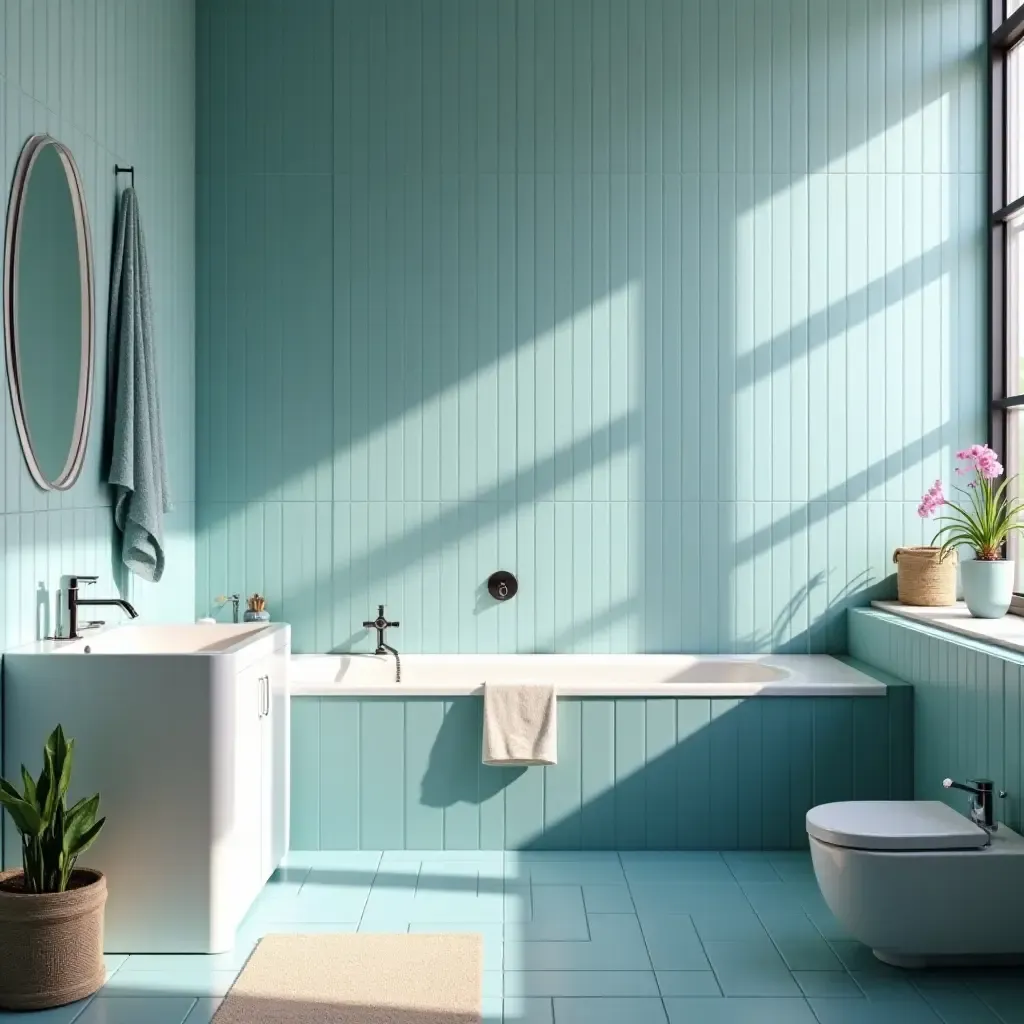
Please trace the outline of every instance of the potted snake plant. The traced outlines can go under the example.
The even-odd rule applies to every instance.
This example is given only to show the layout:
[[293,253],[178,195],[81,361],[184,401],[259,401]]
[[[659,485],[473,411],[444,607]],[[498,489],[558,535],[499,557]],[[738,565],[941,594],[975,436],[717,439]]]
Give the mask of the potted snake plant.
[[97,838],[105,819],[97,819],[99,794],[80,800],[69,808],[65,805],[72,769],[74,740],[67,740],[59,724],[44,744],[44,766],[37,780],[22,765],[20,789],[0,778],[0,803],[21,835],[22,869],[0,871],[0,1009],[31,1010],[58,1006],[88,997],[104,985],[103,926],[107,889],[103,873],[77,866],[77,860]]

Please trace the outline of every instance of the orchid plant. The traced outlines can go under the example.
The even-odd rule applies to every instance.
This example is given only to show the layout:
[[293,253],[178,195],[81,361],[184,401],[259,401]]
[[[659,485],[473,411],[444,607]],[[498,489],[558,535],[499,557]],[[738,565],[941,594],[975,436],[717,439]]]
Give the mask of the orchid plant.
[[1005,479],[997,486],[994,482],[1005,472],[997,453],[986,445],[976,445],[957,453],[957,474],[961,476],[972,475],[973,479],[963,488],[957,487],[956,491],[964,497],[958,502],[946,498],[941,480],[937,480],[924,495],[918,508],[920,518],[929,518],[942,507],[950,508],[951,514],[938,516],[937,521],[946,525],[939,527],[932,544],[941,544],[941,557],[960,544],[971,547],[980,561],[997,561],[1002,559],[1005,542],[1012,531],[1024,529],[1019,517],[1024,503],[1010,498],[1007,490],[1010,478]]

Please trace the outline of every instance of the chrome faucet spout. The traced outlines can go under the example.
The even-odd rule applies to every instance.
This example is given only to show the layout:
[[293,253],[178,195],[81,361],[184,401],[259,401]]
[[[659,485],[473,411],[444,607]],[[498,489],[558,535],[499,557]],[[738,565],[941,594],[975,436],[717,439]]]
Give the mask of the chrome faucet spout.
[[[85,606],[97,607],[102,606],[119,607],[131,619],[138,618],[138,612],[130,602],[121,598],[83,599],[79,597],[79,589],[82,584],[91,584],[96,582],[97,576],[85,576],[71,575],[69,579],[67,590],[68,634],[64,639],[72,640],[81,639],[79,616],[79,608]],[[104,623],[91,623],[83,624],[87,629]]]
[[991,833],[997,831],[999,825],[995,820],[994,799],[997,794],[1001,799],[1007,795],[1003,790],[996,791],[992,779],[969,779],[966,784],[955,781],[951,778],[945,778],[942,784],[945,789],[956,789],[970,794],[969,818],[974,823]]

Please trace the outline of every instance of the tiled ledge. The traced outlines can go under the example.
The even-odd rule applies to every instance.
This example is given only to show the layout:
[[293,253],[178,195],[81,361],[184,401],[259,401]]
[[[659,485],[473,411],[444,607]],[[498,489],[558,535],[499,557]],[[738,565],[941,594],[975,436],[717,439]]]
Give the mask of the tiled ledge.
[[1019,654],[1024,654],[1024,616],[1008,615],[1000,619],[980,619],[972,616],[963,602],[958,602],[955,606],[938,608],[912,606],[890,601],[874,601],[871,606],[876,609],[907,620],[917,625],[966,638],[986,647],[996,647]]

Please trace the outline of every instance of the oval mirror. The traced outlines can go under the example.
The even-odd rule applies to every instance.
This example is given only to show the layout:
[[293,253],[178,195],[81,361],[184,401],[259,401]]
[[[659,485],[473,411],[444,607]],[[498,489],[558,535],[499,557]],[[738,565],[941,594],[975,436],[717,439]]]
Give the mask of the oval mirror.
[[93,264],[86,205],[78,168],[68,148],[48,135],[33,135],[23,148],[16,169],[9,201],[6,231],[3,294],[7,373],[16,426],[29,472],[40,488],[62,490],[71,487],[81,471],[90,423],[94,350]]

